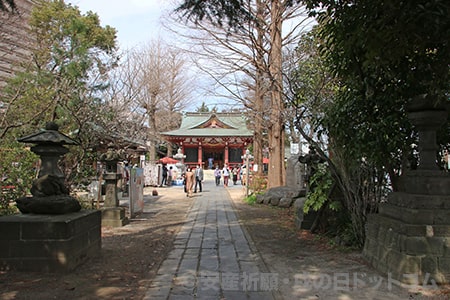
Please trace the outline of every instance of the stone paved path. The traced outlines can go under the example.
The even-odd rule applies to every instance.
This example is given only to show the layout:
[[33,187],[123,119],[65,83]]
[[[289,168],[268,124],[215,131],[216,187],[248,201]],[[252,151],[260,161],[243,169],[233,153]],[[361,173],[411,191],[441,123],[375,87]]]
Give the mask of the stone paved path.
[[[238,221],[230,200],[227,190],[222,186],[216,187],[212,181],[205,181],[203,192],[194,194],[193,204],[188,213],[186,222],[176,236],[174,248],[160,267],[156,276],[143,299],[231,299],[235,300],[244,299],[278,299],[277,293],[272,295],[271,278],[260,258],[255,252],[250,241]],[[242,188],[239,186],[232,186],[228,188]]]

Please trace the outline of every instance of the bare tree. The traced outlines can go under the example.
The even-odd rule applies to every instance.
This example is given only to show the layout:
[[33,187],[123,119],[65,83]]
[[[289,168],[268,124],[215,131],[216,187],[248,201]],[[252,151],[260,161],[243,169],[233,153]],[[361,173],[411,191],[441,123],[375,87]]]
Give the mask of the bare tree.
[[148,142],[150,160],[156,159],[156,146],[162,141],[158,133],[176,128],[181,120],[180,113],[192,100],[191,96],[194,85],[193,81],[189,75],[189,68],[185,55],[177,49],[171,47],[161,40],[156,40],[127,52],[123,61],[117,70],[115,83],[109,89],[110,104],[123,107],[125,119],[132,119],[135,123],[132,127],[137,131],[131,136],[140,137]]
[[[197,64],[199,68],[213,78],[227,93],[227,97],[236,100],[249,114],[250,119],[254,121],[254,145],[255,163],[262,165],[262,149],[267,144],[270,158],[269,173],[269,187],[284,185],[284,117],[282,73],[282,49],[288,45],[295,43],[306,24],[306,10],[299,6],[289,7],[279,0],[248,0],[246,9],[255,17],[249,19],[246,24],[231,28],[218,26],[212,21],[205,19],[200,22],[186,22],[187,30],[180,30],[180,25],[174,29],[173,24],[165,26],[187,38],[190,42],[187,49],[198,54]],[[285,26],[292,17],[298,21],[290,28]],[[266,142],[263,127],[268,129]]]

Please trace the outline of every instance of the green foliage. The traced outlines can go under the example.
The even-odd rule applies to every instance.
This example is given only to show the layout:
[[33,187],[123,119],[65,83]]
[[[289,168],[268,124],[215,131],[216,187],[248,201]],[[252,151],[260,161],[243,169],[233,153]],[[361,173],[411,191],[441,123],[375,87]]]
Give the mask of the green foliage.
[[318,211],[327,204],[330,209],[335,211],[339,210],[341,206],[340,202],[336,201],[329,201],[330,192],[333,184],[332,176],[325,164],[318,164],[316,171],[312,175],[309,182],[310,188],[303,209],[304,213],[307,213],[311,210]]
[[[320,45],[320,55],[330,70],[339,80],[339,86],[335,94],[335,100],[324,108],[325,114],[321,124],[332,138],[334,143],[347,152],[350,159],[357,161],[363,157],[380,170],[385,170],[391,177],[391,181],[395,182],[397,176],[401,173],[402,161],[411,156],[411,144],[418,142],[407,117],[407,110],[411,100],[425,93],[430,104],[449,102],[449,70],[450,52],[448,40],[450,33],[450,2],[442,0],[415,0],[399,2],[387,0],[370,0],[358,1],[348,0],[336,2],[337,1],[307,1],[310,8],[321,7],[318,13],[318,34]],[[447,144],[448,140],[440,143]]]
[[257,198],[256,194],[253,194],[249,195],[250,196],[244,198],[244,200],[247,204],[252,205],[256,203],[256,196]]
[[182,16],[195,22],[200,22],[204,20],[208,21],[217,26],[223,27],[221,26],[227,25],[233,28],[238,28],[246,20],[252,19],[251,12],[245,9],[244,1],[242,0],[184,0],[175,11],[182,14]]
[[[309,108],[300,114],[307,117],[313,133],[304,137],[314,144],[310,136],[321,137],[323,132],[328,137],[329,147],[333,154],[329,161],[330,169],[343,197],[343,210],[334,224],[339,224],[339,234],[358,245],[363,245],[365,237],[364,227],[368,214],[376,211],[377,205],[386,196],[386,175],[390,175],[390,182],[395,189],[398,176],[402,171],[402,163],[413,154],[411,145],[418,142],[407,116],[407,112],[412,99],[424,94],[431,105],[449,101],[449,67],[450,55],[448,37],[450,33],[450,2],[443,0],[415,0],[398,2],[387,0],[338,1],[328,0],[307,0],[306,3],[318,20],[318,26],[313,32],[314,43],[320,45],[317,50],[307,37],[299,45],[299,50],[312,55],[305,55],[305,61],[300,62],[297,78],[305,84],[296,92],[299,103]],[[312,84],[307,78],[315,76],[308,65],[322,66],[335,80],[328,97],[321,97],[313,92],[306,93]],[[309,197],[307,209],[319,209],[327,203],[326,179],[325,184]],[[449,146],[449,126],[437,136],[441,147]],[[315,89],[321,91],[320,85]]]
[[205,113],[209,112],[209,108],[208,107],[205,103],[206,102],[202,102],[201,106],[199,107],[197,107],[197,112],[207,112]]
[[37,156],[28,149],[25,148],[24,145],[17,142],[8,142],[3,139],[0,145],[0,173],[1,179],[0,184],[1,188],[0,205],[0,215],[4,215],[14,213],[17,211],[15,207],[10,205],[20,197],[26,196],[29,192],[33,181],[36,176],[36,165],[38,161]]
[[22,66],[23,71],[16,74],[3,90],[5,96],[2,100],[8,108],[0,120],[0,138],[8,139],[32,133],[43,127],[46,122],[51,121],[58,123],[60,131],[67,134],[80,144],[63,159],[62,168],[70,183],[83,180],[95,172],[90,165],[89,153],[98,143],[98,128],[108,128],[104,125],[113,118],[112,110],[98,96],[108,85],[107,72],[117,65],[116,46],[116,30],[108,26],[102,27],[98,16],[91,12],[82,15],[78,8],[59,0],[38,1],[32,10],[29,23],[31,35],[36,42],[32,48],[32,60]]
[[79,129],[88,120],[98,120],[99,103],[92,95],[97,91],[105,87],[104,78],[101,80],[107,70],[114,66],[117,60],[114,53],[115,49],[115,29],[108,26],[104,28],[100,26],[100,21],[97,15],[91,12],[83,16],[78,9],[59,0],[39,1],[32,10],[29,23],[32,36],[36,43],[32,48],[32,61],[25,63],[22,67],[24,72],[19,72],[8,84],[4,91],[5,95],[3,100],[8,107],[7,113],[1,121],[1,127],[0,137],[5,136],[8,131],[19,127],[29,126],[25,131],[29,132],[43,126],[46,122],[58,120],[61,130],[68,132]]
[[414,0],[398,2],[389,0],[368,0],[358,1],[348,0],[336,2],[337,1],[309,1],[319,6],[324,4],[325,8],[318,15],[321,30],[322,46],[322,53],[327,59],[334,72],[346,80],[352,78],[361,80],[367,86],[367,92],[371,94],[371,84],[364,79],[378,80],[379,76],[390,79],[405,100],[418,95],[426,93],[437,97],[441,99],[448,88],[449,69],[448,64],[450,53],[448,39],[450,32],[450,21],[448,17],[450,10],[450,3],[445,0]]
[[329,71],[323,60],[319,57],[319,41],[317,35],[317,26],[310,31],[302,35],[296,50],[296,55],[298,63],[295,69],[291,71],[289,85],[293,88],[294,95],[292,104],[296,107],[303,107],[304,110],[308,110],[308,116],[312,113],[316,116],[323,111],[323,106],[332,100],[335,90],[335,80]]

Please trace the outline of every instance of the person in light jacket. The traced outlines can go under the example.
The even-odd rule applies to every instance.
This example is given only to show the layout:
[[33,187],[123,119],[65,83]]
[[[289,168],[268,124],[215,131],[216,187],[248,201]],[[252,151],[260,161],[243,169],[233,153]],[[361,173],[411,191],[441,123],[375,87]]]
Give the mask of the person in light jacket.
[[226,164],[225,164],[222,170],[222,172],[224,180],[224,187],[228,187],[228,181],[230,176],[230,172]]
[[199,165],[197,165],[197,167],[195,171],[195,184],[194,193],[197,193],[197,184],[199,187],[199,192],[202,192],[202,182],[204,177],[203,176],[203,170],[201,166]]
[[214,174],[216,186],[219,186],[220,185],[221,175],[221,171],[218,166],[217,164],[216,167],[214,171]]

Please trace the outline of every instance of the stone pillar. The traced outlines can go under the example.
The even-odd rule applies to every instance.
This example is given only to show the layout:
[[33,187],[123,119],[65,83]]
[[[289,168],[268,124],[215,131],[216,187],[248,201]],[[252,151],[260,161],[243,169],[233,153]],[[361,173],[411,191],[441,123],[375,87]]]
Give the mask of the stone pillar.
[[407,284],[422,284],[427,281],[433,280],[439,284],[450,283],[450,174],[439,170],[436,165],[436,132],[447,120],[448,112],[434,108],[418,111],[414,111],[409,114],[411,121],[419,133],[419,146],[420,152],[418,169],[405,172],[399,180],[399,190],[390,194],[387,202],[380,205],[378,214],[369,215],[367,223],[366,239],[363,252],[364,257],[378,270],[391,276],[391,278]]
[[229,151],[228,142],[226,142],[224,149],[224,165],[225,163],[228,167],[229,159]]
[[202,144],[200,141],[198,144],[198,163],[203,169],[202,158],[203,157],[202,150]]
[[105,195],[104,206],[105,208],[118,207],[119,205],[119,200],[117,196],[117,187],[118,175],[117,173],[113,173],[105,172],[104,176],[103,174],[103,178],[105,181]]

